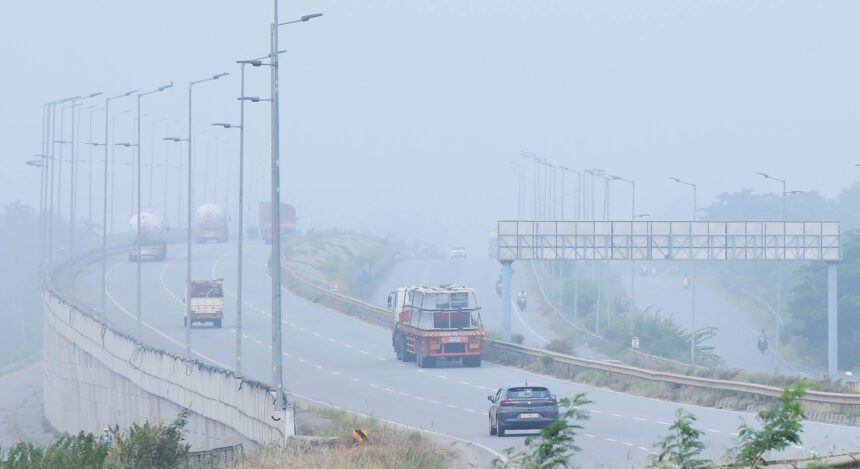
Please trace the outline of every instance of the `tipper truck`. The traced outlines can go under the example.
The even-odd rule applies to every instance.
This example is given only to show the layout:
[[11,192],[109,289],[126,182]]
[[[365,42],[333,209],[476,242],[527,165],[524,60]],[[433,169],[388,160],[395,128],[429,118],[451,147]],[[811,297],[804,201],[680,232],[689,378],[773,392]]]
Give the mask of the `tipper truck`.
[[[128,258],[129,262],[137,262],[139,253],[140,260],[163,261],[166,257],[167,245],[164,236],[163,226],[160,218],[155,212],[143,210],[139,216],[133,216],[129,223],[131,237],[128,250]],[[140,254],[137,250],[138,217],[140,220]]]
[[229,241],[228,219],[222,207],[212,203],[205,203],[196,210],[195,217],[196,223],[195,238],[196,242],[201,243],[211,241],[222,243]]
[[[196,322],[210,322],[214,328],[221,328],[223,319],[224,309],[223,279],[214,279],[216,280],[195,281],[191,281],[190,290],[187,296],[190,303],[191,326]],[[189,319],[186,316],[185,321]]]
[[416,361],[420,368],[435,367],[438,362],[444,360],[460,360],[465,367],[480,367],[482,357],[484,332],[480,315],[480,308],[477,304],[473,288],[452,284],[433,286],[413,286],[399,287],[388,296],[388,306],[393,314],[394,326],[392,342],[398,360],[406,362]]
[[[296,230],[296,210],[292,205],[284,203],[280,203],[280,232],[281,236],[295,234]],[[259,216],[261,237],[265,240],[266,244],[271,244],[272,240],[272,203],[262,202],[259,205]]]

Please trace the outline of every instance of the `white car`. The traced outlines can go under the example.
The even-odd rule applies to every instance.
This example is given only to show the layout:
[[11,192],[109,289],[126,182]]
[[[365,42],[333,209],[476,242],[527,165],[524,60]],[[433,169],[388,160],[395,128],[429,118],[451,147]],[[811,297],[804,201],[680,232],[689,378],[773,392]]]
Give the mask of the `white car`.
[[453,246],[450,252],[450,257],[451,259],[460,258],[464,259],[468,256],[466,256],[465,247],[461,245],[456,245],[454,246]]

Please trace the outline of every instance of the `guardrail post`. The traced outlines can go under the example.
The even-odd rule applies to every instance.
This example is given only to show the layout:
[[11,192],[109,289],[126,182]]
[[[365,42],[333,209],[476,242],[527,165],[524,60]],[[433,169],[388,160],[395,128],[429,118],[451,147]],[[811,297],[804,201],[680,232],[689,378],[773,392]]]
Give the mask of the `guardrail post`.
[[838,263],[829,261],[827,269],[827,294],[828,348],[828,373],[830,381],[834,381],[839,378],[838,371],[838,310],[837,287],[837,269]]
[[511,313],[512,315],[511,297],[512,261],[505,261],[500,261],[502,265],[502,293],[501,297],[502,303],[502,339],[506,341],[511,341]]

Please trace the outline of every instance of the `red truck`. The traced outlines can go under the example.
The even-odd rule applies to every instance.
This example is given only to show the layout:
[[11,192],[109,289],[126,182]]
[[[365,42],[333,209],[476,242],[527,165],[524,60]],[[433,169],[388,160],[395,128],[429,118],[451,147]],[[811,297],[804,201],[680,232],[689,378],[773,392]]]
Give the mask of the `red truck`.
[[[272,240],[272,203],[262,202],[259,205],[259,226],[261,237],[265,240],[266,244],[271,244]],[[280,203],[280,232],[281,236],[295,234],[296,230],[296,210],[292,205],[284,203]]]
[[392,311],[395,324],[392,337],[392,343],[398,360],[406,362],[416,361],[420,368],[435,367],[440,360],[460,360],[465,367],[480,367],[485,333],[482,324],[480,314],[473,289],[459,285],[439,285],[437,286],[417,286],[399,287],[388,296],[388,307]]

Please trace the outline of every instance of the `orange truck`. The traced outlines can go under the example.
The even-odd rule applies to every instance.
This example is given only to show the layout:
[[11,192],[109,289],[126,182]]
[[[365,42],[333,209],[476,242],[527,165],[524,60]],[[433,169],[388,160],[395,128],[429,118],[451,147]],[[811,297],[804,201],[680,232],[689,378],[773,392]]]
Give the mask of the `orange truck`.
[[473,288],[450,284],[434,286],[413,286],[399,287],[388,295],[388,307],[392,311],[394,322],[392,342],[398,360],[406,362],[416,361],[419,367],[431,368],[441,361],[460,361],[464,367],[479,367],[481,363],[485,332],[482,325],[480,314]]

